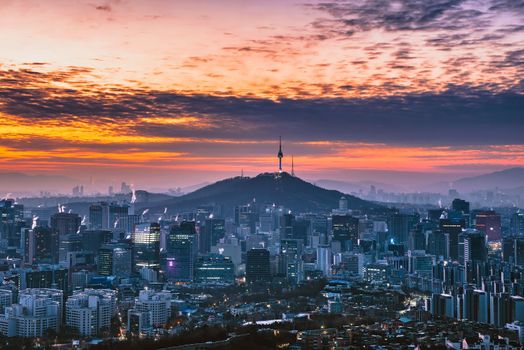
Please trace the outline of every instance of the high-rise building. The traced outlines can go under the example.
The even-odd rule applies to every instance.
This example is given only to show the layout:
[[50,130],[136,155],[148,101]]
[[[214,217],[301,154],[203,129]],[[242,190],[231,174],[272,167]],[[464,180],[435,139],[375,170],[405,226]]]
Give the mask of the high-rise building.
[[209,218],[205,220],[204,225],[201,229],[200,234],[200,238],[199,242],[200,248],[200,252],[204,254],[211,252],[211,247],[215,245],[222,239],[225,237],[225,220],[217,218]]
[[142,268],[149,268],[158,269],[160,265],[160,225],[157,223],[143,223],[135,226],[132,236],[132,240],[134,247],[134,263],[137,271]]
[[93,203],[89,208],[89,224],[91,230],[124,229],[125,225],[129,212],[129,205],[125,204],[109,203],[105,202]]
[[270,255],[268,249],[259,248],[255,248],[247,251],[246,264],[246,283],[268,282],[272,281],[271,280]]
[[21,229],[25,224],[23,213],[24,209],[23,205],[17,204],[11,199],[0,200],[0,242],[5,242],[1,245],[17,249],[19,249],[21,245]]
[[342,196],[339,200],[339,211],[343,212],[347,212],[348,210],[348,201],[346,197],[344,196]]
[[508,237],[503,240],[503,257],[504,261],[512,263],[520,266],[524,266],[524,237]]
[[116,292],[108,289],[86,289],[83,291],[77,291],[67,299],[66,306],[66,324],[70,327],[77,329],[80,334],[87,336],[95,336],[104,328],[108,329],[111,324],[111,318],[115,315],[117,310],[116,305]]
[[196,232],[195,223],[192,221],[184,221],[177,225],[173,225],[170,230],[166,238],[166,253],[164,267],[164,271],[167,279],[172,281],[189,282],[193,280],[194,276],[194,265],[195,265],[198,252],[198,238]]
[[480,231],[484,232],[487,236],[488,240],[492,241],[501,239],[501,216],[494,211],[488,210],[490,211],[475,211],[474,216],[475,224],[475,228]]
[[333,262],[332,259],[332,255],[330,246],[326,245],[319,245],[316,250],[316,268],[324,274],[324,276],[330,276],[331,274],[331,267]]
[[39,265],[38,269],[23,270],[21,275],[21,288],[45,288],[58,289],[66,293],[68,292],[68,269],[58,267],[51,265]]
[[280,243],[279,264],[279,274],[285,275],[290,282],[296,284],[302,280],[303,274],[302,255],[304,243],[302,239],[282,239]]
[[59,241],[58,232],[57,232],[46,226],[39,226],[39,225],[28,231],[27,240],[28,238],[27,250],[28,262],[31,264],[57,264],[59,260]]
[[463,214],[469,214],[470,212],[470,203],[467,201],[457,198],[452,201],[452,210]]
[[83,248],[82,247],[82,239],[81,235],[75,233],[73,234],[67,234],[59,237],[59,262],[68,262],[68,254],[74,252],[81,252]]
[[238,229],[242,231],[247,231],[247,233],[256,233],[256,223],[258,220],[258,214],[256,206],[254,204],[249,204],[235,207],[235,223]]
[[80,233],[81,238],[82,248],[85,251],[96,253],[103,245],[108,243],[112,241],[113,237],[112,231],[108,230],[85,230]]
[[449,318],[453,318],[455,311],[455,304],[453,296],[449,294],[433,294],[431,301],[431,313],[436,316],[440,317]]
[[466,221],[462,218],[447,218],[439,220],[439,227],[442,232],[448,235],[448,248],[449,258],[456,260],[458,259],[458,237],[466,227]]
[[279,229],[280,233],[280,238],[283,239],[294,239],[293,228],[295,220],[295,216],[290,213],[286,213],[281,216],[280,221],[280,225]]
[[51,216],[51,229],[58,233],[60,240],[64,236],[70,234],[77,234],[82,221],[79,215],[74,213],[57,213]]
[[485,261],[487,257],[486,235],[484,232],[470,229],[462,233],[458,241],[463,240],[463,254],[464,262],[475,261]]
[[348,215],[332,215],[332,224],[333,240],[339,241],[341,245],[342,251],[346,251],[357,245],[359,237],[359,219]]
[[[446,233],[440,230],[434,230],[429,233],[427,237],[427,252],[437,257],[441,257],[445,259],[450,258],[449,249],[450,245],[449,240],[449,234]],[[457,238],[457,256],[458,254],[458,236]]]
[[195,281],[198,283],[210,283],[233,284],[235,280],[235,267],[230,257],[224,256],[217,254],[209,254],[199,258],[196,264],[195,273]]
[[415,224],[419,221],[417,215],[407,214],[398,213],[396,214],[392,214],[388,219],[388,231],[391,238],[395,244],[403,244],[407,246],[409,242],[409,234],[413,228]]
[[524,213],[519,211],[519,212],[514,213],[511,217],[510,222],[510,234],[517,236],[524,236]]
[[125,243],[112,243],[103,246],[99,249],[98,254],[97,262],[98,274],[105,276],[113,275],[114,276],[123,278],[131,276],[132,272],[132,250],[131,246]]

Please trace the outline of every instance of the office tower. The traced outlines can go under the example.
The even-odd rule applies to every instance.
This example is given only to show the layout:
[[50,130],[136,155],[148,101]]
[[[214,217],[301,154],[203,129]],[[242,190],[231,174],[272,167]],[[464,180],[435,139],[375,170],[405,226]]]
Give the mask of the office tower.
[[271,282],[270,255],[269,251],[266,249],[256,248],[258,249],[252,249],[247,252],[246,263],[246,283]]
[[475,211],[474,216],[475,224],[475,228],[480,231],[484,232],[487,236],[488,240],[492,241],[501,239],[501,217],[495,211]]
[[261,233],[269,233],[274,231],[275,230],[274,221],[274,215],[273,213],[266,210],[266,211],[260,214],[259,217],[259,224],[258,231]]
[[391,267],[386,263],[378,262],[376,263],[367,264],[364,268],[364,279],[369,282],[382,283],[386,282],[388,279],[391,271]]
[[128,331],[132,331],[132,324],[135,322],[130,322],[130,316],[139,313],[143,313],[149,317],[149,322],[146,323],[154,327],[162,327],[168,322],[171,316],[171,301],[172,297],[169,292],[157,292],[153,290],[141,290],[138,297],[135,300],[135,306],[128,311]]
[[63,306],[63,296],[62,291],[50,289],[27,289],[20,292],[19,303],[6,307],[4,313],[0,318],[0,333],[6,336],[31,337],[39,337],[46,336],[47,332],[51,330],[58,332],[61,326],[61,321]]
[[195,223],[192,221],[184,221],[177,225],[173,225],[170,230],[166,238],[166,253],[164,267],[164,271],[167,279],[172,281],[189,282],[193,280],[194,276],[194,267],[198,251],[198,238],[196,232]]
[[125,204],[121,205],[116,203],[99,202],[91,205],[89,208],[89,222],[91,230],[123,229],[125,228],[125,222],[129,214],[129,205]]
[[21,230],[25,223],[23,215],[24,208],[23,205],[17,204],[11,199],[0,200],[0,242],[4,242],[4,246],[15,249],[20,248],[21,244]]
[[101,230],[109,228],[109,208],[106,202],[101,202],[99,203],[95,203],[90,205],[89,210],[89,230]]
[[5,309],[5,307],[11,306],[12,303],[13,305],[14,299],[14,294],[12,290],[6,289],[0,289],[0,314],[4,313]]
[[279,229],[280,233],[280,238],[283,239],[293,239],[294,237],[293,231],[293,227],[295,219],[294,215],[290,213],[286,213],[281,216],[280,221],[280,225]]
[[296,218],[293,224],[293,238],[302,240],[304,245],[307,245],[309,238],[311,234],[311,229],[312,225],[310,220],[309,219],[301,218]]
[[439,229],[448,236],[448,248],[449,258],[454,260],[458,260],[458,237],[466,227],[466,221],[462,218],[444,218],[439,220]]
[[519,211],[518,211],[511,216],[510,223],[510,234],[517,236],[524,236],[524,213]]
[[51,216],[51,229],[58,233],[60,240],[64,236],[70,234],[75,234],[78,232],[82,221],[79,215],[74,213],[56,213]]
[[339,200],[339,211],[343,212],[347,212],[348,210],[348,201],[346,197],[342,196]]
[[322,271],[323,275],[326,276],[330,276],[331,274],[332,258],[331,248],[329,246],[325,245],[319,245],[316,250],[316,266],[317,270]]
[[81,271],[72,272],[71,275],[71,288],[73,291],[78,290],[82,290],[87,287],[88,282],[90,277],[93,273],[91,273],[85,270],[81,270]]
[[351,275],[359,276],[363,277],[364,273],[364,254],[348,252],[342,254],[341,262],[341,266],[343,266],[344,270],[348,272]]
[[511,314],[509,318],[511,322],[517,321],[522,322],[524,322],[524,297],[515,295],[510,298],[511,301],[510,306]]
[[393,256],[400,257],[404,256],[406,251],[405,246],[402,244],[397,244],[389,243],[387,247],[387,251],[392,253]]
[[105,289],[87,289],[83,291],[77,291],[67,299],[66,306],[66,322],[67,326],[74,328],[81,334],[85,336],[94,336],[99,334],[100,330],[109,328],[111,324],[111,318],[115,315],[117,310],[116,305],[116,291]]
[[425,250],[429,247],[427,247],[427,242],[425,229],[425,225],[423,223],[419,223],[415,225],[415,226],[410,232],[410,240],[409,249],[412,250]]
[[440,219],[444,218],[445,216],[444,214],[445,210],[441,208],[437,209],[429,209],[427,212],[427,220],[431,223],[438,223]]
[[411,252],[408,252],[408,271],[411,273],[415,273],[419,275],[424,275],[432,277],[432,272],[435,261],[435,256],[429,254],[425,254],[424,251],[415,251]]
[[449,294],[433,294],[431,301],[431,312],[434,316],[442,318],[453,318],[455,311],[455,302],[453,296]]
[[461,234],[463,241],[464,253],[463,251],[464,262],[473,261],[485,261],[487,257],[486,234],[483,232],[475,230],[467,230]]
[[489,317],[488,307],[489,302],[489,298],[488,294],[484,291],[480,290],[474,290],[472,297],[472,304],[471,308],[472,318],[469,320],[481,323],[488,323]]
[[68,293],[68,269],[61,268],[49,265],[42,265],[36,270],[23,270],[22,273],[21,289],[28,288],[49,288],[62,290],[64,293]]
[[82,238],[79,234],[73,233],[75,234],[67,234],[59,237],[59,262],[68,262],[68,253],[78,252],[82,252]]
[[397,213],[389,216],[388,221],[388,231],[395,244],[403,244],[407,246],[409,242],[409,234],[415,224],[419,221],[418,216],[409,214],[405,214]]
[[[429,232],[427,239],[427,252],[437,257],[437,258],[441,257],[445,259],[450,258],[449,249],[450,245],[449,240],[449,234],[443,232],[439,230]],[[457,256],[458,254],[458,236],[457,238]]]
[[28,255],[30,264],[57,264],[59,260],[59,241],[58,232],[46,226],[37,226],[28,232]]
[[108,230],[85,230],[80,233],[81,238],[82,248],[85,251],[96,253],[103,245],[108,243],[112,241],[113,237],[112,231]]
[[340,242],[342,250],[343,251],[351,250],[353,246],[357,245],[359,237],[359,219],[348,215],[332,215],[332,224],[333,240]]
[[503,260],[520,266],[524,266],[524,237],[508,237],[503,240]]
[[254,204],[249,204],[235,207],[235,224],[240,231],[240,232],[255,233],[256,231],[256,223],[258,220],[258,214],[256,206]]
[[235,280],[235,267],[230,257],[212,253],[201,257],[197,261],[195,269],[195,282],[200,283],[210,283],[233,284]]
[[129,205],[126,204],[120,205],[116,203],[110,203],[109,206],[109,229],[125,230],[127,225],[126,221],[129,215]]
[[467,201],[457,198],[452,201],[452,210],[463,214],[469,214],[470,212],[470,203]]
[[301,281],[303,276],[302,265],[302,257],[303,247],[304,243],[302,239],[282,239],[280,243],[279,264],[279,274],[285,275],[291,283],[296,284]]
[[137,214],[131,214],[121,218],[120,219],[117,224],[115,229],[120,232],[123,233],[129,234],[133,232],[135,226],[139,224],[141,221],[141,215]]
[[211,247],[215,245],[222,239],[225,237],[225,219],[211,218],[210,219],[206,219],[204,225],[201,229],[200,234],[200,241],[199,239],[200,247],[200,252],[204,254],[211,252]]
[[97,262],[98,274],[105,276],[115,276],[121,278],[125,278],[131,276],[133,271],[133,251],[131,245],[124,243],[111,243],[103,246],[99,249]]
[[132,240],[134,247],[134,263],[136,271],[140,270],[142,268],[149,268],[158,269],[160,265],[160,225],[157,223],[143,223],[135,226],[132,236]]

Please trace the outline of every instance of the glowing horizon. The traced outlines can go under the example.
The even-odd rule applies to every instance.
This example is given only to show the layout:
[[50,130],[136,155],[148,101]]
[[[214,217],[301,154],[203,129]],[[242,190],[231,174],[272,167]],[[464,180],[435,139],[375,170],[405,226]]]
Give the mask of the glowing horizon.
[[523,81],[524,67],[524,10],[508,0],[475,0],[422,2],[410,0],[390,1],[387,6],[379,6],[380,0],[319,2],[311,0],[251,2],[239,1],[151,1],[127,0],[70,2],[63,0],[41,2],[28,0],[0,3],[1,53],[0,62],[0,173],[13,172],[44,175],[65,175],[83,182],[94,177],[107,185],[123,180],[145,183],[150,177],[163,186],[194,183],[244,171],[253,173],[275,170],[275,147],[281,134],[285,142],[285,162],[292,153],[301,175],[311,178],[359,179],[358,171],[418,173],[457,177],[524,165]]

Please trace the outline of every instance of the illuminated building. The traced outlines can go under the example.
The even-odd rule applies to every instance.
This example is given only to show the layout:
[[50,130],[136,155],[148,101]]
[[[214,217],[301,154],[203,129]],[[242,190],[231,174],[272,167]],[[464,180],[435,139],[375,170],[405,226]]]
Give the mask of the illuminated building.
[[158,269],[160,265],[160,225],[157,223],[143,223],[135,226],[132,236],[132,240],[134,247],[134,262],[136,270],[144,267]]

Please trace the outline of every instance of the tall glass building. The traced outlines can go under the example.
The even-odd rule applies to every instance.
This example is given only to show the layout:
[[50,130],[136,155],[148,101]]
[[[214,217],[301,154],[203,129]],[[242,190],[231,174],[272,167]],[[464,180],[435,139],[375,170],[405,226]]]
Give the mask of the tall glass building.
[[185,221],[176,226],[171,227],[170,231],[166,238],[166,256],[164,270],[166,276],[168,280],[179,282],[189,282],[193,280],[194,276],[194,266],[196,261],[198,250],[198,239],[195,227],[195,223],[191,221]]
[[157,223],[143,223],[141,224],[137,224],[132,235],[132,241],[134,245],[134,264],[137,271],[144,267],[149,268],[158,269],[160,266],[160,225]]

